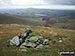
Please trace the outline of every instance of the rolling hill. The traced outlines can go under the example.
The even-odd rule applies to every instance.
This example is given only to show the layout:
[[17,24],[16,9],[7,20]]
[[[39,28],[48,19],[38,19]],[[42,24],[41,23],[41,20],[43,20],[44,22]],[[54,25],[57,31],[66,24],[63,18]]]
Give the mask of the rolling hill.
[[7,14],[0,14],[0,24],[22,24],[35,26],[43,26],[44,23],[41,19],[37,18],[38,20],[33,19],[35,18],[24,18],[11,15]]
[[3,14],[0,14],[0,23],[3,24],[22,24],[36,26],[40,26],[51,27],[60,28],[71,29],[75,29],[74,25],[75,27],[75,10],[55,10],[51,9],[53,10],[49,9],[41,9],[29,8],[27,9],[14,9],[0,10],[0,12]]

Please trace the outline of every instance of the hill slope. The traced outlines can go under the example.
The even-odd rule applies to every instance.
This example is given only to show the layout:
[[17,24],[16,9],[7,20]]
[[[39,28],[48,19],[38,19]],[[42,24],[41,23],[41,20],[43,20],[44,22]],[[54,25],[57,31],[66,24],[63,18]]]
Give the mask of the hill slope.
[[[57,53],[60,51],[75,51],[75,30],[71,30],[56,28],[42,27],[37,27],[24,25],[12,24],[0,24],[0,56],[11,56],[9,55],[14,56],[61,56]],[[13,46],[13,47],[9,45],[9,42],[8,42],[12,37],[13,39],[13,35],[14,36],[23,32],[24,32],[24,28],[28,28],[27,27],[31,28],[32,30],[40,34],[41,32],[43,34],[44,38],[48,38],[53,39],[48,43],[50,43],[48,47],[44,47],[41,49],[28,49],[28,51],[27,52],[23,52],[19,51],[19,49],[18,48]],[[59,39],[57,38],[67,38],[60,43],[58,41]]]
[[[17,17],[12,15],[4,14],[0,14],[0,24],[23,24],[36,26],[43,26],[44,22],[40,20],[35,20],[31,18],[25,18]],[[39,18],[38,17],[38,19],[39,19]]]

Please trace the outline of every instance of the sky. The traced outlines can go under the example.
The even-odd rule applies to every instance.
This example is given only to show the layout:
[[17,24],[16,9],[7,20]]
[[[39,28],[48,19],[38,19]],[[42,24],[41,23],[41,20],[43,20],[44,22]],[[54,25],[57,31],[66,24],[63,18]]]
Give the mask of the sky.
[[5,9],[18,8],[37,8],[50,9],[62,9],[75,10],[75,0],[0,0],[0,9]]

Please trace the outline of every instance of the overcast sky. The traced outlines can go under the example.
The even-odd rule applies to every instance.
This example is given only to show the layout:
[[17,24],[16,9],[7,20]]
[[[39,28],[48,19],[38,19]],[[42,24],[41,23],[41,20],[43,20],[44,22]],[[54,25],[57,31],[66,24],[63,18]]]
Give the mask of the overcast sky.
[[57,9],[74,9],[75,11],[75,0],[0,0],[0,9],[3,8],[44,8]]
[[50,4],[62,5],[75,5],[75,0],[43,0]]

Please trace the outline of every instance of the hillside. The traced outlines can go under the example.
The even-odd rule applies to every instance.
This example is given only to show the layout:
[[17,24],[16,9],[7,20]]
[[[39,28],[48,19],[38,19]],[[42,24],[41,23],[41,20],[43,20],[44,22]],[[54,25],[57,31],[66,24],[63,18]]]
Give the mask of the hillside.
[[37,18],[38,20],[33,19],[35,18],[26,18],[18,17],[13,15],[5,14],[0,14],[0,24],[23,24],[35,26],[43,26],[44,23],[41,19]]
[[[75,30],[70,30],[58,28],[52,28],[46,27],[32,26],[23,25],[15,24],[0,24],[0,56],[11,56],[9,55],[14,56],[61,56],[57,53],[60,51],[75,51]],[[28,49],[28,51],[26,52],[21,52],[18,48],[13,46],[13,47],[9,45],[9,41],[12,37],[13,39],[13,36],[17,35],[23,32],[24,32],[24,28],[28,28],[27,27],[32,29],[34,31],[38,33],[38,34],[42,33],[44,37],[44,38],[48,38],[53,39],[49,42],[49,46],[48,47],[44,47],[41,49]],[[61,43],[57,41],[60,40],[57,38],[65,38]],[[73,54],[72,56],[74,56]]]
[[52,27],[60,28],[69,29],[74,29],[75,31],[75,26],[74,28],[75,24],[75,10],[63,10],[49,9],[38,9],[32,8],[28,8],[26,9],[4,9],[6,10],[2,9],[2,11],[0,8],[0,13],[3,13],[1,14],[0,15],[0,21],[1,19],[0,23],[3,24],[17,24],[15,23],[19,24],[22,24],[35,26],[39,26]]

